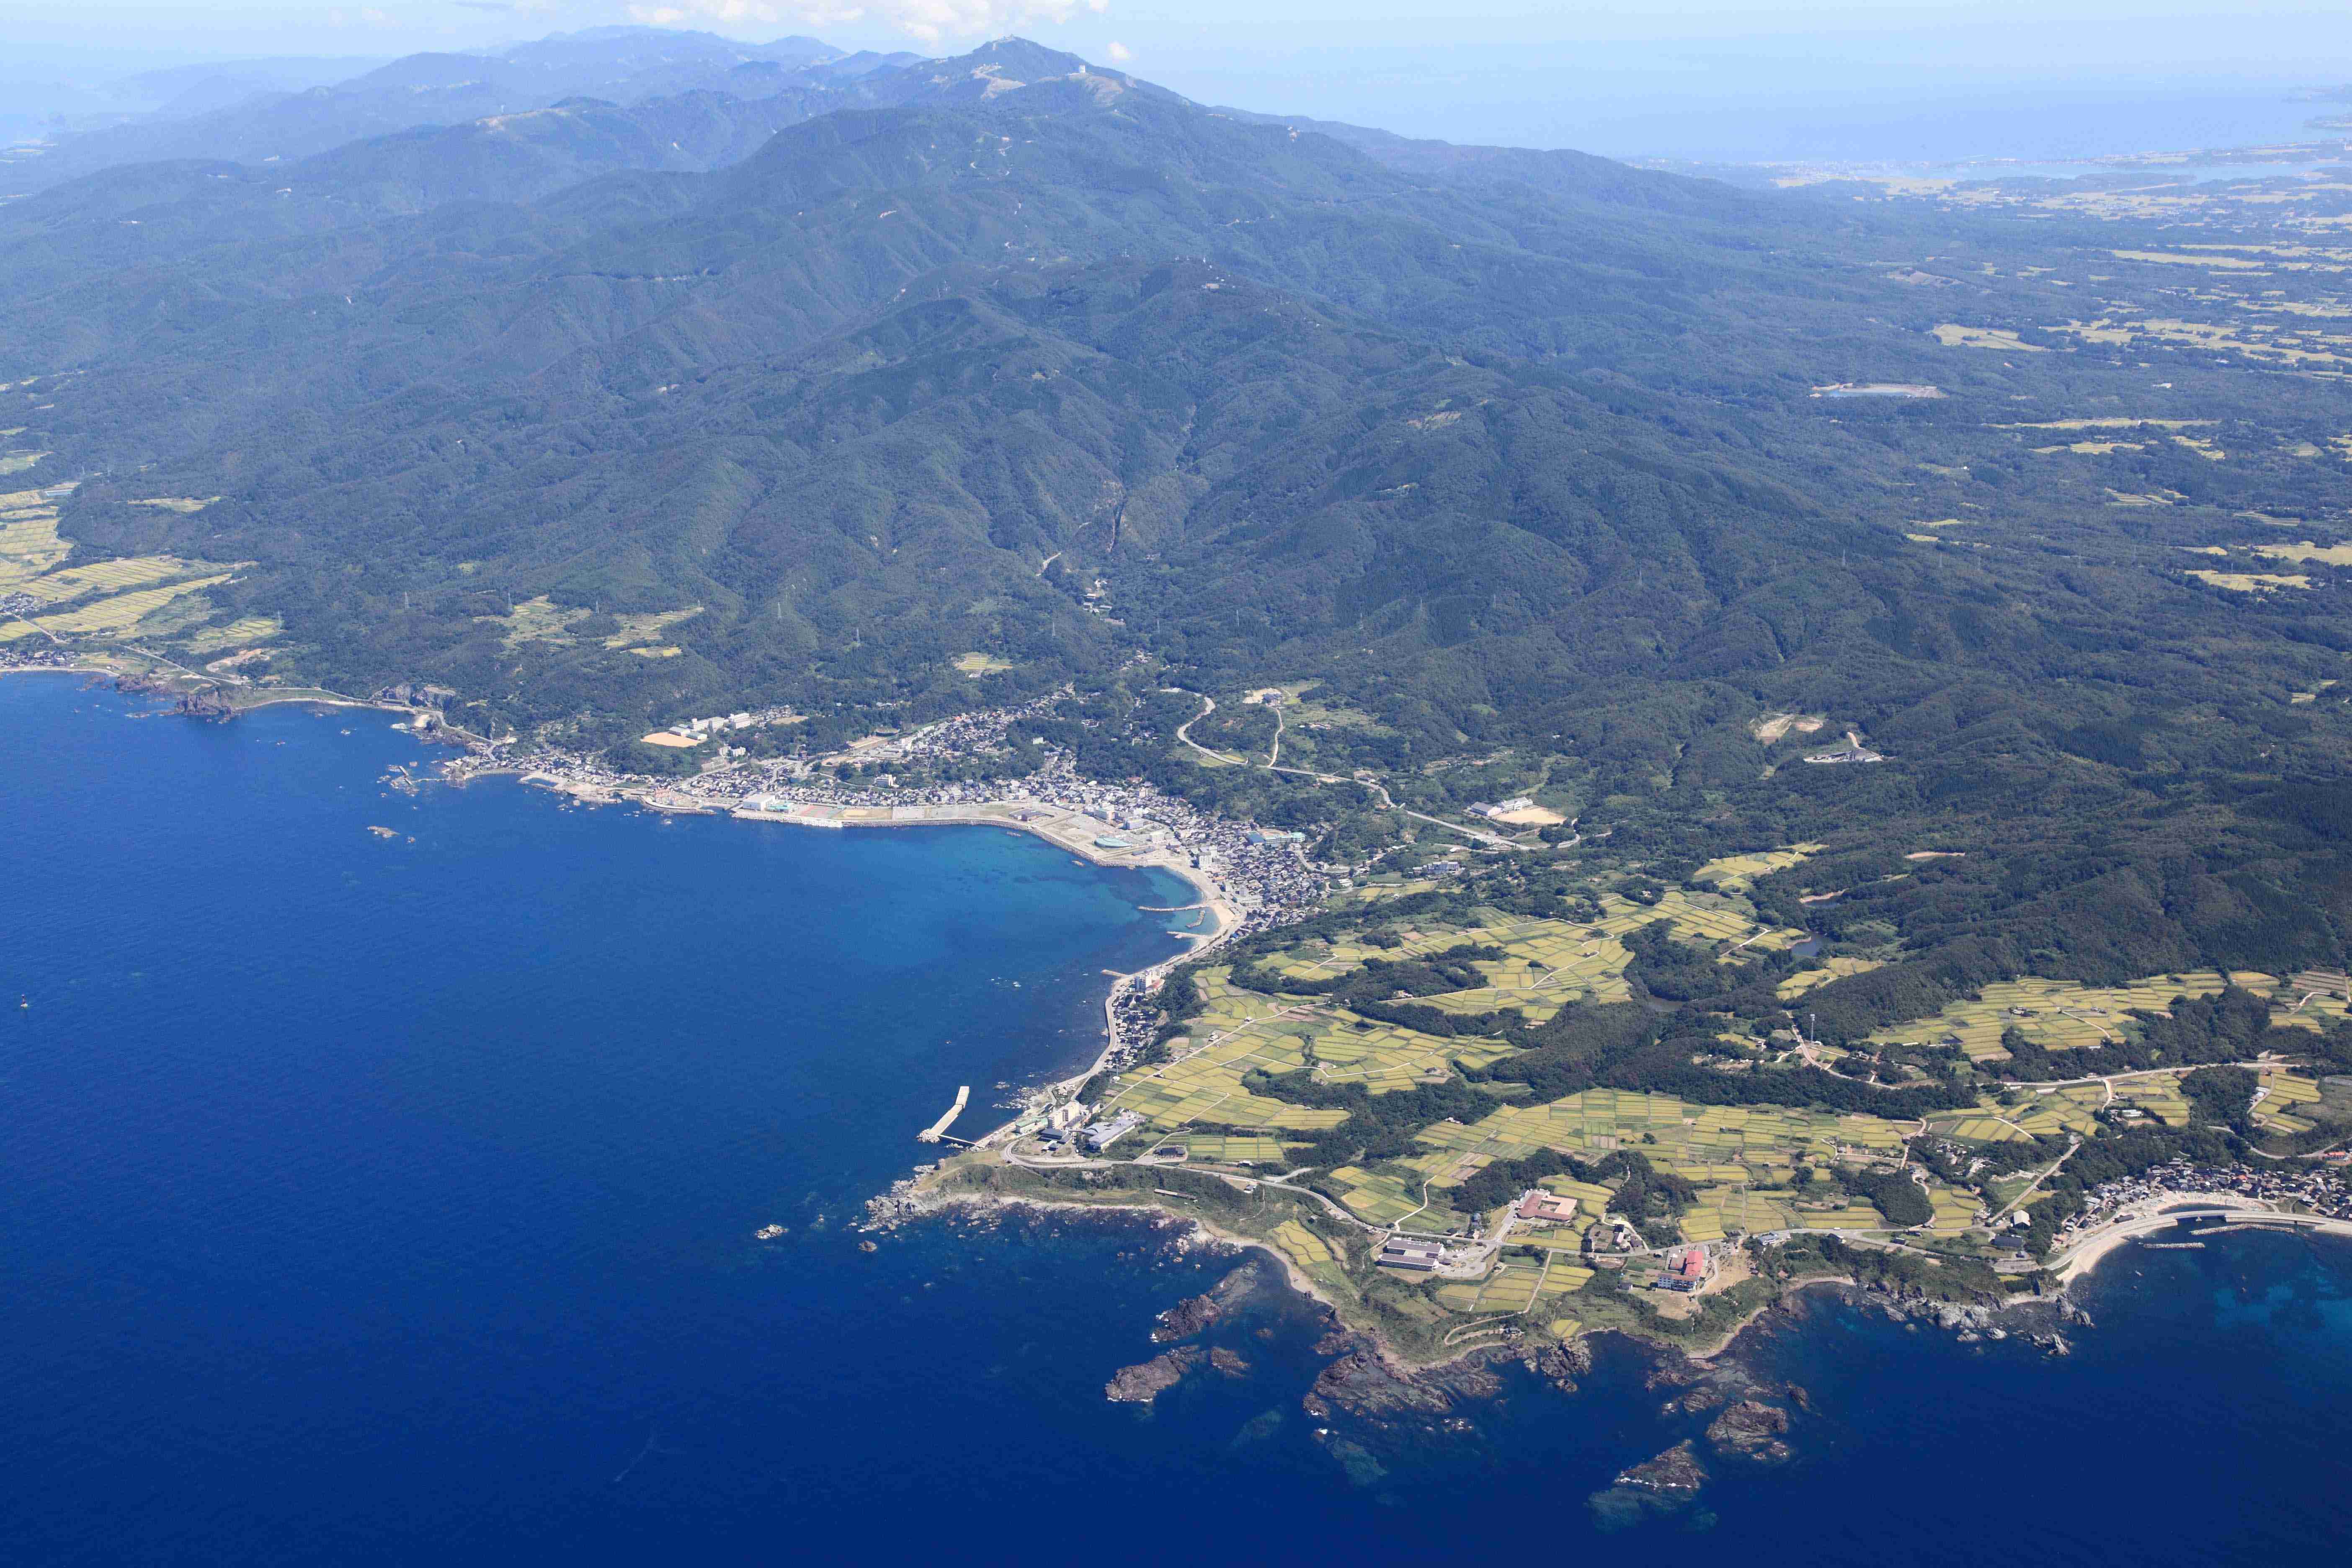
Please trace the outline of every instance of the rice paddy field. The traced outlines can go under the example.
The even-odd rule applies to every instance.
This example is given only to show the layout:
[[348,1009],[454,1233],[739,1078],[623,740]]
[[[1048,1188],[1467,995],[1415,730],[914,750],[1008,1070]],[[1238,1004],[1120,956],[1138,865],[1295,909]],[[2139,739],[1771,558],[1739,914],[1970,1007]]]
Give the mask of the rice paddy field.
[[1747,892],[1758,879],[1799,864],[1825,847],[1817,843],[1806,843],[1775,850],[1722,858],[1701,866],[1689,879],[1698,884],[1711,884],[1723,892]]
[[[1895,1164],[1908,1138],[1925,1131],[1980,1144],[2095,1135],[2102,1113],[2121,1109],[2177,1127],[2190,1116],[2175,1069],[2021,1089],[1990,1083],[1974,1106],[1915,1123],[1775,1106],[1713,1106],[1631,1090],[1597,1089],[1538,1104],[1511,1099],[1518,1087],[1492,1083],[1493,1109],[1423,1128],[1412,1154],[1328,1170],[1315,1184],[1361,1224],[1443,1236],[1488,1231],[1503,1212],[1473,1213],[1456,1196],[1464,1183],[1491,1165],[1548,1152],[1591,1162],[1628,1150],[1696,1189],[1678,1221],[1680,1238],[1694,1245],[1782,1231],[1842,1231],[1891,1238],[1899,1229],[1874,1205],[1808,1173]],[[1344,1110],[1307,1108],[1249,1091],[1248,1074],[1311,1071],[1319,1081],[1386,1094],[1451,1078],[1454,1063],[1484,1067],[1510,1049],[1488,1037],[1440,1037],[1357,1015],[1326,995],[1270,995],[1236,987],[1228,968],[1196,973],[1205,1004],[1172,1059],[1115,1079],[1103,1106],[1143,1114],[1161,1149],[1205,1164],[1278,1166],[1291,1144],[1346,1120]],[[1745,894],[1757,879],[1801,863],[1812,846],[1722,858],[1701,870],[1712,891],[1668,890],[1652,906],[1607,894],[1594,921],[1530,919],[1481,908],[1457,927],[1395,921],[1378,945],[1359,937],[1304,940],[1262,962],[1295,981],[1340,979],[1370,961],[1428,958],[1473,944],[1502,954],[1471,962],[1485,984],[1415,1001],[1465,1015],[1515,1007],[1539,1023],[1580,999],[1627,1000],[1628,933],[1663,919],[1681,942],[1710,948],[1723,960],[1801,936],[1759,921]],[[1977,999],[1885,1032],[1882,1043],[1955,1044],[1977,1063],[2004,1062],[2003,1032],[2013,1027],[2048,1049],[2095,1051],[2138,1026],[2132,1011],[2164,1012],[2177,997],[2210,995],[2233,984],[2275,996],[2279,1018],[2324,1027],[2352,1009],[2352,978],[2318,971],[2284,978],[2248,972],[2165,974],[2104,988],[2032,978],[1987,986]],[[1458,1315],[1453,1333],[1476,1335],[1484,1320],[1579,1321],[1565,1304],[1591,1278],[1585,1232],[1607,1216],[1612,1189],[1559,1173],[1542,1184],[1575,1207],[1555,1221],[1515,1221],[1502,1256],[1481,1279],[1390,1272],[1412,1286],[1412,1310]],[[2312,1077],[2265,1070],[2256,1117],[2270,1131],[2306,1131],[2323,1087]],[[1987,1194],[1930,1181],[1924,1237],[1958,1242],[1985,1223]],[[1332,1242],[1291,1221],[1276,1242],[1304,1272],[1345,1277],[1348,1262]],[[1783,998],[1878,964],[1843,954],[1782,983]]]
[[1353,1294],[1356,1288],[1348,1274],[1345,1258],[1324,1239],[1296,1220],[1285,1220],[1271,1235],[1276,1246],[1305,1274],[1328,1289],[1345,1295]]
[[1787,1108],[1699,1106],[1667,1096],[1605,1089],[1590,1090],[1540,1106],[1504,1105],[1474,1125],[1444,1121],[1423,1131],[1420,1142],[1460,1155],[1479,1154],[1493,1159],[1521,1159],[1541,1148],[1591,1159],[1622,1148],[1637,1148],[1654,1164],[1696,1181],[1746,1179],[1786,1173],[1800,1154],[1823,1159],[1842,1150],[1870,1156],[1893,1155],[1911,1128],[1869,1116],[1839,1116]]
[[247,616],[220,626],[205,628],[189,638],[186,645],[191,652],[201,655],[213,654],[273,639],[284,632],[283,623],[274,616]]
[[[2231,978],[2208,971],[2151,977],[2123,986],[2096,987],[2032,977],[1985,985],[1978,1000],[1956,1004],[1935,1017],[1906,1022],[1872,1037],[1874,1043],[1957,1044],[1972,1061],[1995,1062],[2010,1059],[2000,1039],[2011,1027],[2050,1050],[2094,1048],[2120,1038],[2131,1024],[2128,1010],[2167,1011],[2175,997],[2211,995],[2222,990]],[[2272,976],[2238,972],[2237,983],[2267,991],[2275,984]]]
[[[1632,998],[1623,973],[1632,958],[1622,937],[1659,920],[1668,921],[1676,942],[1720,949],[1724,958],[1788,947],[1804,933],[1759,922],[1744,899],[1724,895],[1668,890],[1654,906],[1641,905],[1610,893],[1601,899],[1601,918],[1590,923],[1528,919],[1487,910],[1483,923],[1465,928],[1399,931],[1400,945],[1386,949],[1351,942],[1305,943],[1269,961],[1268,967],[1290,979],[1332,979],[1359,967],[1369,958],[1425,957],[1466,944],[1498,947],[1507,957],[1476,964],[1489,985],[1417,1000],[1446,1011],[1471,1014],[1518,1007],[1536,1022],[1546,1022],[1568,1001],[1618,1002]],[[1797,854],[1785,850],[1773,857],[1740,858],[1760,861]]]
[[[46,634],[52,637],[122,635],[187,597],[227,580],[233,572],[212,563],[162,555],[109,560],[68,566],[73,545],[58,536],[58,510],[36,489],[0,493],[0,592],[23,595],[54,608],[0,620],[0,643]],[[186,619],[177,616],[164,619],[160,629],[169,632]]]
[[2323,1097],[2322,1086],[2313,1079],[2281,1070],[2266,1069],[2261,1074],[2261,1090],[2253,1111],[2256,1123],[2265,1130],[2292,1135],[2311,1131],[2316,1123],[2298,1111],[2315,1108]]
[[[107,635],[126,632],[179,598],[226,582],[232,574],[223,574],[114,595],[53,614],[37,616],[29,621],[13,620],[0,626],[0,641],[7,641],[45,632],[54,636]],[[20,585],[18,591],[32,592],[38,584]]]
[[57,536],[57,509],[42,500],[37,491],[28,490],[0,494],[0,591],[12,591],[27,582],[37,579],[63,563],[70,552],[70,545]]
[[1801,971],[1780,983],[1775,993],[1783,1000],[1792,1000],[1821,984],[1882,967],[1882,961],[1838,954],[1828,959],[1820,967]]
[[113,560],[54,571],[18,586],[16,590],[50,604],[63,604],[93,594],[118,594],[202,570],[201,564],[166,556],[152,556]]
[[1171,1146],[1183,1148],[1189,1160],[1227,1163],[1276,1166],[1283,1163],[1283,1144],[1281,1139],[1272,1136],[1195,1134],[1168,1141]]

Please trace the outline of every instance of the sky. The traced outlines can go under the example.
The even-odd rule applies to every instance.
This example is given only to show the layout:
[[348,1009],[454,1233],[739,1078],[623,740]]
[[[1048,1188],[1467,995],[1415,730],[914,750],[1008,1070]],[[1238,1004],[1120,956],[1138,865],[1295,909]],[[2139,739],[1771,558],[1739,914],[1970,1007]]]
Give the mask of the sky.
[[0,111],[139,68],[202,59],[295,55],[384,58],[420,50],[488,47],[573,28],[627,23],[692,27],[754,40],[806,33],[841,46],[948,54],[1013,32],[1129,70],[1206,101],[1370,123],[1419,136],[1682,156],[1916,158],[1972,147],[1990,156],[2053,156],[2288,135],[2314,111],[2295,93],[2352,81],[2352,6],[2277,0],[1981,0],[1969,5],[1908,0],[1793,7],[1780,0],[0,0]]

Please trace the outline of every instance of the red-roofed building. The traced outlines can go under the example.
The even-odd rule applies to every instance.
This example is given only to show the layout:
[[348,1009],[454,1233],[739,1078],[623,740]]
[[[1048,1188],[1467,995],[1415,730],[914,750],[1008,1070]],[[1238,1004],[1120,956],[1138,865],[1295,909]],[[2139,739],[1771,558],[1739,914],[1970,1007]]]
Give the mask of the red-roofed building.
[[1563,1223],[1572,1222],[1577,1216],[1578,1209],[1575,1199],[1560,1197],[1540,1189],[1531,1189],[1522,1196],[1516,1212],[1519,1218]]

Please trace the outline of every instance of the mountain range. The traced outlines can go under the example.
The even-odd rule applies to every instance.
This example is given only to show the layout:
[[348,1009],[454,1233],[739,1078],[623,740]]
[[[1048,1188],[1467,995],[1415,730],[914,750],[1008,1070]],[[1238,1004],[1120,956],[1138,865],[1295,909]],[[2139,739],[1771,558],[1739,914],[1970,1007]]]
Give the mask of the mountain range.
[[[1018,38],[946,60],[855,58],[801,38],[760,48],[630,33],[478,57],[416,57],[344,83],[67,140],[10,170],[37,190],[0,209],[0,382],[14,440],[80,484],[60,510],[62,534],[97,556],[244,563],[161,637],[268,621],[273,668],[345,690],[425,680],[456,689],[466,722],[622,748],[651,723],[750,704],[791,705],[826,737],[1077,686],[1106,700],[1137,667],[1196,690],[1300,682],[1343,720],[1301,744],[1334,769],[1413,777],[1510,754],[1657,866],[1812,835],[1836,843],[1808,872],[1945,963],[2113,975],[2197,963],[2340,963],[2344,815],[2326,794],[2347,761],[2330,683],[2347,645],[2332,593],[2233,594],[2184,575],[2183,552],[2343,511],[2338,478],[2270,454],[2346,427],[2330,382],[2243,375],[2183,353],[2156,375],[2113,344],[2048,338],[2056,265],[2126,251],[2102,223],[1735,189],[1560,151],[1465,147],[1213,107]],[[2234,462],[2166,439],[2139,445],[2129,493],[2035,455],[2033,420],[2134,418],[2189,405]],[[1341,808],[1312,787],[1175,764],[1164,732],[1114,703],[1087,721],[1123,736],[1111,765],[1326,826]],[[1887,764],[1806,767],[1786,713],[1865,733]],[[1819,994],[1874,1018],[1920,978],[1899,969]],[[1932,871],[1902,857],[1928,837],[2000,847]],[[1938,334],[1958,313],[1993,335],[1989,353]]]

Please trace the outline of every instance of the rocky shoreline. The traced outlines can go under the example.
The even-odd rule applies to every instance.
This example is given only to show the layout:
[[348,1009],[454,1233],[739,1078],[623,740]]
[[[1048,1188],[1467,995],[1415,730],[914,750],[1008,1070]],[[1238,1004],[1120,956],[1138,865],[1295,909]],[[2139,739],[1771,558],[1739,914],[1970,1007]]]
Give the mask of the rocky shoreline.
[[1375,1329],[1349,1324],[1334,1303],[1267,1245],[1149,1205],[1067,1204],[924,1191],[918,1178],[870,1206],[869,1226],[880,1229],[956,1210],[1050,1216],[1126,1215],[1178,1234],[1174,1245],[1238,1252],[1242,1259],[1212,1289],[1162,1310],[1149,1331],[1158,1354],[1110,1373],[1105,1399],[1146,1410],[1192,1379],[1246,1376],[1249,1362],[1215,1339],[1248,1313],[1253,1297],[1279,1290],[1322,1325],[1311,1352],[1323,1363],[1297,1403],[1332,1457],[1361,1485],[1386,1474],[1396,1451],[1424,1441],[1480,1441],[1481,1414],[1528,1385],[1572,1396],[1591,1376],[1603,1340],[1646,1361],[1643,1386],[1658,1396],[1660,1416],[1694,1425],[1689,1435],[1616,1475],[1586,1500],[1605,1529],[1690,1509],[1717,1477],[1739,1470],[1777,1468],[1801,1458],[1812,1407],[1808,1390],[1760,1372],[1757,1336],[1801,1319],[1826,1300],[1968,1343],[2017,1341],[2056,1357],[2071,1353],[2070,1331],[2090,1326],[2090,1316],[2064,1295],[1990,1305],[1938,1301],[1918,1292],[1825,1278],[1796,1282],[1731,1331],[1725,1342],[1702,1350],[1611,1330],[1561,1341],[1537,1335],[1478,1344],[1433,1364],[1412,1365]]

